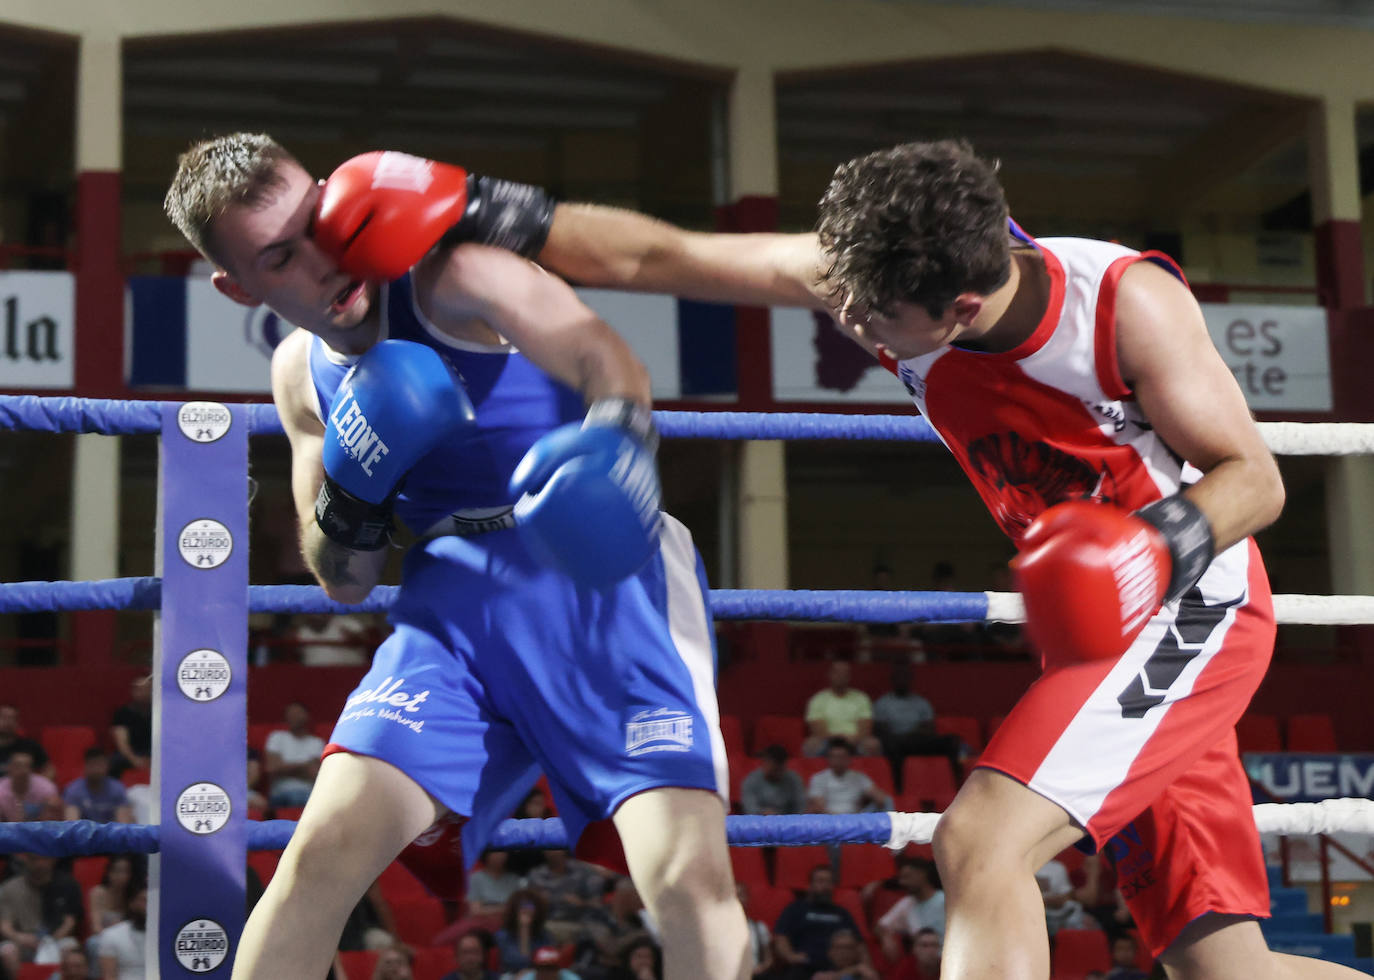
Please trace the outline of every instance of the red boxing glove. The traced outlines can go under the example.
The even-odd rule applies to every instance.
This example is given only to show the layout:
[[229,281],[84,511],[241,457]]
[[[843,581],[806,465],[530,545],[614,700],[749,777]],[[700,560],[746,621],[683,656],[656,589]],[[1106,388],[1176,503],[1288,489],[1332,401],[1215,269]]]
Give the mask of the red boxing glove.
[[338,167],[325,182],[316,209],[313,235],[320,248],[333,257],[344,271],[358,279],[389,282],[404,275],[462,218],[468,202],[468,173],[462,168],[396,152],[375,151],[355,156]]
[[1011,564],[1026,606],[1027,630],[1042,653],[1046,667],[1121,656],[1163,602],[1173,569],[1170,549],[1164,535],[1148,521],[1109,505],[1077,501],[1052,506],[1033,522],[1023,538],[1021,551]]

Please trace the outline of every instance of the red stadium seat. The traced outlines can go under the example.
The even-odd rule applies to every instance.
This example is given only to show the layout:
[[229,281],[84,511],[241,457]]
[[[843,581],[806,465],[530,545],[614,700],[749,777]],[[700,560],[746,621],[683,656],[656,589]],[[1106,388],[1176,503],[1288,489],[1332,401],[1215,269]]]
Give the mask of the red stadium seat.
[[414,946],[429,946],[434,936],[440,933],[448,923],[442,903],[438,899],[429,897],[411,897],[391,902],[399,940]]
[[720,728],[727,754],[731,756],[737,755],[742,756],[747,755],[746,744],[744,738],[742,721],[736,716],[723,714],[720,718]]
[[729,793],[732,804],[739,804],[742,799],[742,781],[759,765],[758,761],[747,756],[730,754],[728,758],[729,776]]
[[440,980],[448,973],[456,970],[456,954],[452,946],[447,947],[421,947],[414,950],[412,969],[414,980]]
[[830,866],[830,853],[826,846],[814,846],[784,847],[777,848],[774,882],[777,886],[799,890],[805,890],[808,886],[811,872],[818,865]]
[[1242,716],[1236,727],[1239,752],[1278,752],[1282,751],[1277,718],[1271,715],[1250,713]]
[[859,927],[862,939],[866,942],[873,938],[858,890],[849,888],[835,888],[833,895],[834,903],[849,912]]
[[895,865],[891,850],[879,845],[845,845],[841,850],[839,887],[857,889],[872,882],[888,879],[895,874]]
[[255,871],[264,887],[269,883],[280,861],[281,851],[250,851],[247,860],[248,865]]
[[735,880],[747,885],[751,893],[756,889],[770,887],[770,883],[761,847],[730,847],[729,852]]
[[903,763],[903,798],[931,802],[919,804],[923,808],[944,810],[944,806],[935,806],[936,801],[952,799],[957,789],[949,761],[945,757],[933,756],[908,756]]
[[421,882],[408,870],[398,862],[394,862],[384,869],[378,879],[382,894],[391,903],[407,899],[428,897],[429,893]]
[[303,813],[304,807],[275,807],[274,814],[276,819],[299,821]]
[[981,750],[983,745],[981,727],[977,719],[969,716],[938,716],[935,720],[935,730],[941,734],[956,734],[975,753]]
[[783,746],[791,756],[799,756],[805,736],[805,725],[801,717],[778,715],[763,715],[755,721],[753,728],[752,751],[756,756],[770,745],[777,744]]
[[1056,980],[1082,980],[1088,972],[1095,970],[1104,971],[1110,969],[1110,953],[1105,933],[1099,930],[1081,930],[1061,929],[1053,939],[1052,974]]
[[151,773],[149,769],[139,768],[131,768],[124,771],[120,778],[122,783],[127,787],[131,787],[137,785],[149,785],[151,782]]
[[328,743],[336,722],[333,718],[329,720],[317,721],[313,723],[311,727],[312,733]]
[[29,963],[20,964],[18,975],[14,980],[46,980],[55,973],[56,968],[52,965],[44,965]]
[[87,895],[93,886],[100,883],[104,875],[108,862],[108,858],[104,856],[92,856],[74,858],[72,869],[72,874],[81,887],[82,895]]
[[804,785],[809,791],[809,784],[812,777],[817,773],[828,767],[827,759],[816,757],[801,757],[789,761],[789,767],[800,775]]
[[796,897],[792,890],[783,887],[761,887],[750,889],[746,913],[750,919],[762,921],[772,930],[782,912]]
[[271,732],[283,727],[280,722],[249,722],[247,730],[247,746],[260,752],[264,752],[267,739]]
[[892,770],[889,762],[884,756],[875,757],[853,757],[851,764],[851,768],[868,776],[880,790],[890,797],[895,797],[895,791]]
[[370,980],[376,967],[376,963],[380,956],[380,952],[373,950],[342,952],[338,954],[340,965],[344,976],[339,980]]
[[88,726],[72,725],[53,725],[42,727],[39,740],[55,768],[56,774],[55,780],[60,790],[84,774],[84,753],[98,742],[96,732]]
[[1332,753],[1338,751],[1338,745],[1331,716],[1324,714],[1300,714],[1289,716],[1286,723],[1287,749],[1292,752]]

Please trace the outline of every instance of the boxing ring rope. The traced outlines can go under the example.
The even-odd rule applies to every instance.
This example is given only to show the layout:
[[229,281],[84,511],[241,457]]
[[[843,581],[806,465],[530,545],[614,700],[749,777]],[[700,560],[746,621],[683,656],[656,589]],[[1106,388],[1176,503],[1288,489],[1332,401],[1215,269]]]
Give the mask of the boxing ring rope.
[[[859,622],[1023,622],[1025,612],[1018,594],[836,590],[711,590],[709,601],[715,618]],[[653,413],[662,435],[668,438],[755,439],[856,439],[939,442],[929,423],[917,416],[663,412]],[[940,813],[890,813],[843,815],[727,816],[727,837],[734,846],[780,846],[826,844],[878,844],[899,849],[911,843],[929,843]],[[168,402],[0,396],[0,428],[124,435],[165,433]],[[163,826],[100,824],[87,821],[49,821],[29,823],[0,823],[0,853],[32,852],[56,855],[162,852]],[[105,609],[161,610],[164,579],[153,576],[89,582],[0,582],[0,613]],[[1336,831],[1374,834],[1374,801],[1346,799],[1312,804],[1260,804],[1254,810],[1257,827],[1268,834],[1324,834]],[[1271,451],[1291,455],[1339,455],[1374,453],[1374,424],[1263,423],[1259,426]],[[398,587],[377,587],[363,604],[348,606],[332,601],[318,586],[247,586],[246,612],[307,613],[383,612],[395,602]],[[1374,596],[1275,595],[1275,612],[1280,623],[1343,625],[1374,623]],[[560,820],[507,820],[497,828],[491,846],[508,849],[565,847],[568,841]],[[244,821],[237,837],[248,850],[275,850],[285,847],[297,825],[292,820]],[[233,405],[249,435],[281,434],[282,429],[272,404]]]

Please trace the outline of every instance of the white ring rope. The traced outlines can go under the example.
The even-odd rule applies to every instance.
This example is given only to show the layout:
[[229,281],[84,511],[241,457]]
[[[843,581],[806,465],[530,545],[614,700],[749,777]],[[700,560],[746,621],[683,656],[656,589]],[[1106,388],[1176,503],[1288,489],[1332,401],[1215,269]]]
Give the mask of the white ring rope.
[[[1319,803],[1257,804],[1252,808],[1259,832],[1292,835],[1329,834],[1338,832],[1374,834],[1374,800],[1346,798],[1325,800]],[[905,813],[891,812],[892,834],[887,847],[898,851],[910,844],[925,844],[930,842],[941,813]]]
[[[1374,623],[1374,596],[1339,596],[1287,594],[1273,596],[1277,622],[1285,624],[1325,625],[1361,625]],[[987,592],[988,606],[986,617],[988,621],[1022,624],[1025,620],[1024,604],[1019,593]]]
[[1374,423],[1317,423],[1266,422],[1257,424],[1270,451],[1278,455],[1343,455],[1374,454]]

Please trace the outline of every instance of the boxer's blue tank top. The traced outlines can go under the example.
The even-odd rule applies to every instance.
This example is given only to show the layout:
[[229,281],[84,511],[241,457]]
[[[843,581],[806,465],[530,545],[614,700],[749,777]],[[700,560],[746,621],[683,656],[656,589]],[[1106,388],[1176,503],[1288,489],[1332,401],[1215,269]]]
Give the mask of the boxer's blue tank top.
[[[461,378],[476,412],[475,430],[468,438],[439,447],[422,458],[409,472],[396,505],[396,513],[417,535],[456,510],[496,507],[514,503],[506,484],[519,461],[540,436],[561,424],[582,418],[586,411],[580,393],[550,377],[512,347],[475,344],[449,338],[427,320],[416,304],[411,273],[379,289],[380,339],[400,339],[424,344],[439,352]],[[329,350],[319,337],[312,337],[308,362],[322,420],[328,418],[336,390],[355,359],[343,359]]]

